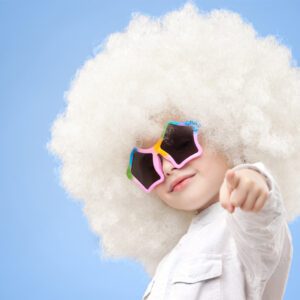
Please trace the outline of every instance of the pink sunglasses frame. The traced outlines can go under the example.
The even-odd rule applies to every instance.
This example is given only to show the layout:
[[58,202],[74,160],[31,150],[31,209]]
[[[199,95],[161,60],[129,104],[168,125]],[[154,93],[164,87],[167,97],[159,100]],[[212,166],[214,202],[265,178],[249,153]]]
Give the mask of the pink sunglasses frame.
[[[182,168],[185,164],[193,159],[202,155],[203,150],[201,146],[198,141],[198,135],[199,129],[201,125],[199,121],[188,120],[190,121],[181,122],[173,121],[169,121],[165,123],[163,132],[161,136],[158,140],[152,147],[146,148],[140,148],[134,147],[131,152],[129,162],[127,169],[127,177],[138,185],[144,192],[148,193],[152,191],[157,185],[164,181],[165,177],[163,173],[161,159],[160,161],[159,154],[166,159],[172,163],[176,168]],[[193,132],[194,142],[198,150],[197,152],[192,155],[188,157],[179,164],[177,164],[173,157],[161,148],[161,145],[163,141],[167,128],[169,124],[180,126],[190,126],[193,128]],[[148,188],[147,188],[133,175],[131,171],[133,156],[135,152],[146,153],[151,153],[153,160],[153,165],[156,171],[160,178],[156,181]]]

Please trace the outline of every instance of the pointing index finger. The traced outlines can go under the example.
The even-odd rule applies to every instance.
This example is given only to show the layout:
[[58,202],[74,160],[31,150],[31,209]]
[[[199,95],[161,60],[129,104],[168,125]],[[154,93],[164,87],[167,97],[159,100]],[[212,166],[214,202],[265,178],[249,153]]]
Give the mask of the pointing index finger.
[[230,170],[229,170],[226,175],[226,182],[228,189],[230,193],[237,187],[239,182],[239,178],[235,172],[236,171]]

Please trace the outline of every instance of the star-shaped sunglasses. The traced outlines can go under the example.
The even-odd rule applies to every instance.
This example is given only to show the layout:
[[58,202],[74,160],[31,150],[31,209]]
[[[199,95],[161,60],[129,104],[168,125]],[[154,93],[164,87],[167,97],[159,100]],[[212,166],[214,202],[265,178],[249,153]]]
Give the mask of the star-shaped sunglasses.
[[200,122],[190,120],[185,122],[169,121],[165,123],[162,135],[152,147],[146,149],[134,147],[131,152],[127,169],[127,177],[134,182],[147,193],[152,191],[154,187],[164,181],[165,177],[162,168],[162,162],[159,156],[161,156],[169,161],[177,168],[183,167],[186,163],[202,154],[203,150],[198,141],[198,132],[201,125]]

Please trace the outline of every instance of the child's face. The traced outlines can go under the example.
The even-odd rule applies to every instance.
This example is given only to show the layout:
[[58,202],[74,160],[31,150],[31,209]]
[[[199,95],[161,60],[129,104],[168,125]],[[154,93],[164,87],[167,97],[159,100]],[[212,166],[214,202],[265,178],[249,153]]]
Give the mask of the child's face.
[[[202,155],[190,161],[179,170],[175,167],[167,160],[162,157],[162,170],[165,176],[165,180],[154,188],[151,193],[157,196],[169,206],[180,210],[189,211],[193,211],[197,210],[199,212],[219,200],[219,190],[223,182],[226,171],[231,168],[225,156],[221,153],[216,153],[206,148],[201,133],[198,136],[199,143],[203,149]],[[180,189],[169,192],[170,184],[178,177],[188,175],[195,175],[183,183]]]

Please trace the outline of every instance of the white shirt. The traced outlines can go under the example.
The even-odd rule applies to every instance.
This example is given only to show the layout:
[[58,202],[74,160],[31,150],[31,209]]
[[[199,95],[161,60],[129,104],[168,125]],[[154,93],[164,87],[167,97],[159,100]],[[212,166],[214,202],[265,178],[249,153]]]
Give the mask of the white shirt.
[[172,250],[161,260],[156,269],[153,277],[147,287],[142,299],[147,300],[245,300],[276,300],[283,299],[293,254],[292,239],[286,219],[286,212],[278,186],[274,179],[263,163],[259,162],[254,164],[240,164],[232,169],[249,168],[256,170],[265,176],[270,190],[268,198],[263,208],[258,212],[249,212],[236,208],[232,214],[225,210],[218,201],[207,208],[194,217],[187,231]]

